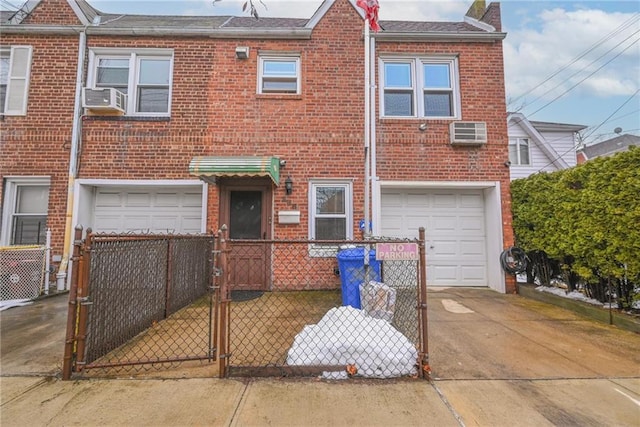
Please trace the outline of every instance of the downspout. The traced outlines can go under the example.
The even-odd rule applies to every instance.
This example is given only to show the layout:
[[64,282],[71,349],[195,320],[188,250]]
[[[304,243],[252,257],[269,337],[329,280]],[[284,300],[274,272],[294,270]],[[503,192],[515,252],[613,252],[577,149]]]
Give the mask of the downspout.
[[377,229],[377,235],[380,235],[380,221],[379,217],[380,207],[380,203],[377,172],[376,142],[376,87],[376,72],[375,37],[372,37],[370,43],[370,107],[370,178],[372,209],[373,226],[369,230],[370,233]]
[[73,246],[72,237],[73,232],[72,223],[72,218],[75,196],[74,191],[79,161],[79,151],[81,136],[81,102],[82,80],[84,72],[84,66],[86,43],[86,27],[79,34],[78,62],[76,80],[75,98],[72,129],[69,168],[66,211],[65,234],[62,259],[56,277],[57,290],[68,289],[67,271],[69,270],[69,256]]

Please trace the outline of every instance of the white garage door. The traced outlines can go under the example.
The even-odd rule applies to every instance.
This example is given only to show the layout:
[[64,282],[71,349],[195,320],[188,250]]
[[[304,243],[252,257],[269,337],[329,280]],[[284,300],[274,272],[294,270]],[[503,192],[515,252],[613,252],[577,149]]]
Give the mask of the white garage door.
[[386,189],[381,192],[381,224],[383,236],[417,238],[419,227],[425,227],[426,233],[427,285],[444,286],[487,286],[487,266],[484,198],[482,190],[430,190],[414,189],[410,190]]
[[202,191],[200,187],[175,187],[151,188],[123,187],[119,188],[109,187],[96,188],[94,211],[93,229],[97,232],[134,232],[188,234],[201,232],[202,206]]

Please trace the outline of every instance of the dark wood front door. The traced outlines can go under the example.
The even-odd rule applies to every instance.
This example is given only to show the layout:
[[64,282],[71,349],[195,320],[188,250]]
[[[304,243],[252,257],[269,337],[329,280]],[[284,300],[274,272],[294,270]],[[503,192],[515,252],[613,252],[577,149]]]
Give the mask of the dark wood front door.
[[252,180],[228,180],[221,184],[221,196],[220,213],[221,223],[228,225],[228,235],[231,240],[231,251],[229,255],[230,283],[232,290],[268,290],[269,284],[270,249],[268,245],[257,241],[271,238],[270,228],[271,194],[272,185],[270,180],[250,179]]

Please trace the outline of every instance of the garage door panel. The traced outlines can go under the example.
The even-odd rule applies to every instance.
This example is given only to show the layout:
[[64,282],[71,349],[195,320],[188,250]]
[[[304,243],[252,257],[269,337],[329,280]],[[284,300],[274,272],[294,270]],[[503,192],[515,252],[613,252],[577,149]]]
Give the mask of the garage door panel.
[[482,266],[467,266],[460,267],[461,277],[462,282],[476,282],[472,284],[481,286],[486,284],[486,269]]
[[121,195],[119,192],[98,192],[96,196],[96,206],[101,207],[118,207],[122,206]]
[[476,258],[480,256],[484,256],[485,252],[484,248],[485,244],[484,240],[460,240],[458,248],[459,248],[459,254],[463,257],[472,257]]
[[452,194],[434,194],[433,199],[433,207],[438,208],[448,208],[455,209],[457,206],[457,200],[456,195]]
[[425,227],[427,244],[427,285],[442,285],[487,286],[485,215],[483,190],[454,189],[450,190],[419,190],[383,189],[381,193],[381,231],[384,236],[417,238],[419,227]]
[[[423,193],[407,193],[406,196],[406,206],[424,206],[424,205],[429,203],[429,200],[427,195]],[[402,197],[400,199],[402,202]]]
[[126,206],[149,207],[151,206],[150,194],[146,193],[136,193],[130,192],[125,194]]
[[158,207],[178,207],[180,204],[180,198],[179,194],[175,193],[157,193],[155,197],[155,201],[154,205]]
[[467,207],[478,208],[483,208],[484,200],[481,194],[460,194],[459,206],[463,208]]
[[431,232],[434,233],[444,233],[446,234],[455,233],[457,228],[457,222],[456,218],[450,215],[448,216],[440,216],[439,215],[431,217],[431,225],[432,223]]
[[185,207],[194,207],[201,208],[202,204],[202,194],[200,193],[194,193],[188,192],[190,193],[184,193],[182,206]]
[[470,217],[460,216],[458,222],[460,229],[464,232],[477,232],[477,234],[484,234],[484,217]]
[[202,213],[202,194],[193,188],[174,188],[176,189],[141,187],[113,187],[109,188],[98,188],[96,192],[93,221],[95,232],[111,232],[179,233],[201,233]]

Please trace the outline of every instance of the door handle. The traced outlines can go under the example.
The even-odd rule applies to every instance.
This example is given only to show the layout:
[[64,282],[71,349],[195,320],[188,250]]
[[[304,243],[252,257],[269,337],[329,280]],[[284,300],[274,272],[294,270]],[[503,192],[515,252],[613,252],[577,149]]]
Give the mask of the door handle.
[[266,240],[267,237],[266,232],[267,231],[263,232],[263,240]]

